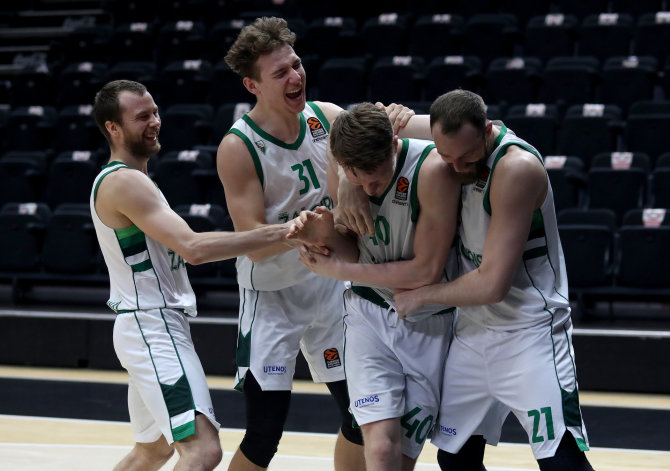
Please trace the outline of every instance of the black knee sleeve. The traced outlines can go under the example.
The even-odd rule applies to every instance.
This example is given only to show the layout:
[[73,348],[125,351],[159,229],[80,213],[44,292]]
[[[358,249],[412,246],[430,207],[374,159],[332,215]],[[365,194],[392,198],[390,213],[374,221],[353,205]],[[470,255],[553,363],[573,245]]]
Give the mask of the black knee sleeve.
[[573,436],[570,432],[566,431],[563,436],[554,456],[549,458],[541,459],[537,460],[539,466],[541,471],[593,471],[592,467],[587,459],[585,454],[579,449]]
[[349,398],[345,379],[340,381],[327,383],[326,384],[329,390],[336,402],[341,416],[341,427],[342,435],[349,441],[358,445],[363,445],[363,440],[360,427],[356,424],[354,418],[349,411]]
[[449,453],[443,450],[438,450],[437,458],[441,471],[487,471],[483,463],[483,459],[486,440],[480,435],[470,436],[459,452],[455,454]]
[[247,459],[259,467],[267,468],[277,449],[278,444],[281,438],[289,407],[291,395],[290,391],[262,391],[254,376],[248,371],[245,376],[244,385],[244,392],[246,403],[246,417],[247,423],[245,435],[240,445],[240,449]]

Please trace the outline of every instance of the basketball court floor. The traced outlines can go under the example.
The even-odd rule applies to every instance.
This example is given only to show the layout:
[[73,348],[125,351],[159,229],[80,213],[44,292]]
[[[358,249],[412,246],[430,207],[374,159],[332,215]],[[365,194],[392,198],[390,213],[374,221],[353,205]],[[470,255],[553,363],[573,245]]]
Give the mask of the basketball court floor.
[[[111,398],[120,403],[113,390],[124,390],[125,373],[119,372],[0,366],[0,464],[0,470],[25,471],[85,471],[109,470],[129,451],[132,444],[132,432],[126,420],[93,420],[81,416],[87,414],[85,402],[102,405]],[[605,413],[595,414],[590,432],[592,444],[601,441],[594,433],[603,429],[602,418],[626,411],[621,417],[639,416],[643,420],[621,423],[606,424],[605,428],[623,440],[606,439],[613,443],[632,443],[634,448],[615,446],[593,446],[587,455],[597,471],[670,471],[670,436],[666,422],[670,409],[670,396],[586,392],[581,395],[582,407]],[[332,454],[335,438],[334,433],[288,431],[284,436],[270,469],[278,471],[324,471],[333,469]],[[497,447],[487,446],[485,463],[488,471],[521,471],[538,469],[527,444],[504,442]],[[299,408],[301,404],[317,413],[318,401],[327,396],[325,387],[297,380],[292,408]],[[225,470],[244,433],[241,428],[223,428],[220,435],[225,458],[216,470]],[[417,465],[416,470],[439,470],[436,461],[436,448],[427,443]],[[232,379],[223,377],[209,377],[213,398],[232,390]],[[75,400],[64,406],[63,394],[80,394],[78,387],[84,387],[90,394],[77,411]],[[240,408],[242,394],[232,392],[235,403],[214,400],[216,409]],[[642,427],[653,432],[638,440]],[[172,470],[176,456],[161,469]],[[306,428],[292,422],[291,429]],[[31,410],[38,411],[37,415],[25,414]],[[651,449],[643,448],[646,439]],[[115,405],[122,409],[126,407],[124,403]],[[21,413],[10,413],[13,409]]]

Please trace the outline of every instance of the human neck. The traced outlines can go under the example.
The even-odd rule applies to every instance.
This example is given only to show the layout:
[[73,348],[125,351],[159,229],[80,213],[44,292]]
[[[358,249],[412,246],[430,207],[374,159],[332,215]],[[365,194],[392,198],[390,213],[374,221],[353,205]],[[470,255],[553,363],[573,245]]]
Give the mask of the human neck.
[[297,139],[300,132],[300,114],[288,111],[275,109],[267,107],[257,102],[255,107],[248,113],[249,117],[262,129],[274,137],[284,142],[293,142]]

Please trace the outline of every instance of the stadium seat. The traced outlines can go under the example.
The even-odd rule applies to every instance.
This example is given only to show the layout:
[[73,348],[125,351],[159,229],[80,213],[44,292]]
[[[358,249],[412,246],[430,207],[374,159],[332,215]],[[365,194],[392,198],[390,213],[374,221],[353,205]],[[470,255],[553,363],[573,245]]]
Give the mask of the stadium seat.
[[29,203],[14,203],[4,204],[0,212],[0,243],[3,248],[3,255],[0,259],[0,272],[8,273],[15,272],[37,272],[41,270],[42,264],[42,246],[47,223],[51,215],[51,211],[46,204],[31,202]]
[[482,88],[482,96],[485,102],[498,103],[504,107],[515,104],[535,103],[537,99],[537,91],[542,65],[539,59],[531,57],[498,57],[491,62],[484,76],[484,84]]
[[482,78],[481,71],[481,62],[479,58],[474,56],[440,56],[433,59],[426,67],[425,80],[425,98],[428,100],[433,100],[444,93],[454,89],[461,88],[479,92],[480,84]]
[[611,57],[605,62],[601,73],[600,96],[600,102],[616,104],[624,110],[628,110],[633,102],[653,99],[658,69],[658,64],[656,59],[652,57],[642,57],[632,56],[630,57]]
[[434,14],[430,15],[421,15],[412,25],[410,29],[408,51],[409,55],[423,57],[427,63],[437,57],[459,55],[460,53],[460,36],[464,23],[463,17],[459,15],[443,14]]
[[537,104],[517,105],[510,107],[505,116],[504,121],[507,126],[514,131],[516,135],[527,141],[540,151],[542,155],[556,155],[556,137],[559,124],[559,112],[556,105],[549,105],[538,103]]
[[558,153],[565,155],[576,155],[581,157],[584,162],[586,170],[590,167],[593,156],[601,152],[614,151],[617,147],[617,138],[623,126],[621,109],[615,105],[591,104],[572,105],[567,110],[558,134]]
[[634,20],[631,15],[618,12],[616,13],[604,13],[589,15],[583,21],[579,34],[580,37],[578,50],[580,55],[597,57],[601,62],[611,57],[618,56],[629,56],[631,51],[631,41],[633,36]]
[[639,56],[652,56],[656,58],[659,63],[663,63],[668,55],[668,50],[667,46],[670,42],[670,12],[664,11],[658,11],[653,13],[649,12],[642,14],[638,19],[634,33],[634,43],[633,53]]
[[553,192],[555,210],[559,211],[566,208],[572,208],[581,206],[583,197],[582,195],[586,180],[584,173],[583,163],[579,157],[573,156],[553,156],[544,156],[544,162]]
[[369,78],[369,90],[368,94],[370,101],[375,102],[389,103],[393,102],[400,103],[421,100],[421,81],[425,66],[423,58],[407,56],[395,56],[378,59],[372,66]]
[[539,92],[539,101],[546,103],[555,103],[563,107],[583,103],[594,103],[597,89],[597,82],[599,75],[599,61],[593,57],[555,57],[550,59],[545,66],[543,73],[543,82]]
[[523,52],[525,56],[537,57],[544,61],[559,56],[572,56],[574,51],[579,21],[575,16],[558,13],[536,16],[530,19],[524,33],[524,37]]
[[353,57],[351,58],[335,58],[327,59],[321,66],[318,73],[318,85],[319,97],[321,100],[335,103],[343,105],[365,101],[367,96],[368,76],[367,60],[363,57]]

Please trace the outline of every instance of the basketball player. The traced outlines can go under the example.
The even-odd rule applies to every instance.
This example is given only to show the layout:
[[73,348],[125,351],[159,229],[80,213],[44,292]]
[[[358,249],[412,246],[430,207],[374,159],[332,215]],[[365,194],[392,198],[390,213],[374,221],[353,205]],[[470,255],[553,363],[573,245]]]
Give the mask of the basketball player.
[[440,158],[430,141],[397,138],[385,112],[370,103],[362,103],[340,114],[331,127],[330,148],[334,158],[352,183],[362,187],[368,196],[375,232],[374,236],[341,237],[335,232],[332,214],[319,207],[320,218],[303,224],[298,218],[293,235],[308,239],[314,234],[328,233],[328,257],[320,254],[304,255],[300,260],[316,273],[341,280],[350,280],[354,286],[345,292],[345,361],[351,409],[363,432],[365,458],[368,470],[412,470],[437,415],[443,367],[451,336],[454,309],[446,306],[427,306],[406,319],[398,319],[391,300],[394,291],[413,288],[444,279],[446,263],[456,226],[460,186],[453,171]]
[[[343,332],[342,282],[313,274],[299,263],[299,253],[282,243],[249,253],[237,259],[238,284],[240,288],[239,332],[237,350],[237,388],[245,394],[247,426],[246,433],[230,465],[229,470],[261,470],[267,468],[277,449],[288,411],[296,358],[301,350],[308,363],[314,381],[326,383],[340,410],[342,422],[335,449],[335,470],[340,471],[365,470],[360,429],[353,427],[342,362]],[[236,230],[245,230],[288,221],[304,210],[324,206],[333,209],[334,203],[327,187],[326,171],[328,160],[326,149],[331,123],[342,110],[338,105],[322,102],[306,103],[306,77],[300,59],[293,49],[295,37],[282,18],[260,18],[244,28],[226,55],[226,63],[242,78],[244,86],[257,99],[253,109],[236,122],[221,142],[217,154],[217,167],[225,192],[228,208]],[[388,107],[388,111],[396,129],[405,125],[412,113],[401,107]]]
[[480,469],[485,440],[481,435],[484,419],[497,420],[499,430],[510,409],[526,430],[534,454],[542,471],[580,471],[592,469],[584,453],[588,448],[588,441],[581,415],[571,336],[572,331],[565,266],[557,228],[551,187],[539,152],[500,123],[488,122],[483,99],[470,91],[455,90],[439,97],[430,107],[430,124],[437,149],[442,158],[458,175],[463,185],[458,250],[463,273],[458,279],[396,294],[393,299],[400,314],[409,315],[427,304],[439,303],[459,306],[459,319],[446,363],[439,419],[432,442],[440,448],[438,459],[443,470]]
[[204,373],[191,340],[187,316],[196,316],[195,297],[187,277],[185,262],[195,264],[228,258],[282,240],[288,232],[288,224],[262,227],[246,233],[217,232],[194,233],[183,219],[171,210],[161,193],[147,175],[147,161],[160,150],[159,136],[161,123],[157,106],[143,84],[121,80],[107,83],[95,96],[93,113],[98,126],[110,144],[111,158],[95,180],[90,200],[93,222],[110,277],[110,297],[108,304],[117,314],[114,326],[114,347],[120,362],[129,372],[128,407],[136,443],[131,452],[114,468],[118,471],[149,471],[159,469],[170,457],[176,448],[180,455],[175,469],[213,470],[220,461],[222,456],[218,433],[219,425],[216,421]]

